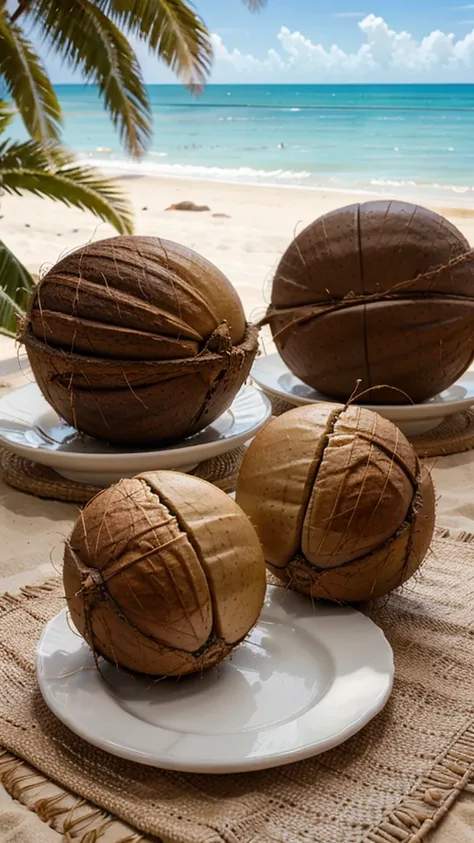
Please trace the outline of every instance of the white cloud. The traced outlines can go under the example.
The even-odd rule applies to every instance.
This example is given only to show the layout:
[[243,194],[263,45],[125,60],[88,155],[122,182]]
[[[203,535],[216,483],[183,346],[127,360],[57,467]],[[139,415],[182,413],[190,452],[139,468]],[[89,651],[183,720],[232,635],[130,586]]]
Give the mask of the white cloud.
[[260,59],[256,58],[250,54],[245,54],[235,48],[230,52],[224,44],[222,38],[219,34],[213,33],[211,37],[216,62],[223,62],[228,63],[238,72],[251,73],[257,70],[261,71],[274,69],[283,70],[285,67],[284,59],[273,49],[269,49],[265,59]]
[[360,46],[352,53],[335,44],[327,46],[312,41],[301,33],[282,26],[277,36],[278,49],[271,48],[262,59],[235,49],[229,51],[220,35],[212,35],[215,52],[217,75],[221,75],[225,67],[234,69],[240,75],[252,76],[252,81],[260,81],[265,77],[277,82],[277,77],[289,82],[294,80],[323,81],[329,79],[355,81],[360,78],[375,81],[403,79],[411,81],[440,79],[444,81],[457,81],[474,69],[474,29],[462,38],[456,39],[454,34],[435,30],[419,40],[405,30],[398,31],[391,29],[384,19],[369,13],[358,25],[362,39]]

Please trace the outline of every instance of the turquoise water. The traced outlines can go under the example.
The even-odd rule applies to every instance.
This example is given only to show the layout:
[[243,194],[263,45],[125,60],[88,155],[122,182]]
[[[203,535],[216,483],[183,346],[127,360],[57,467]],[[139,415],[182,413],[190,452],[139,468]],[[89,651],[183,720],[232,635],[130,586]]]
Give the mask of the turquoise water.
[[[179,86],[149,86],[154,122],[154,139],[146,158],[140,163],[128,161],[93,87],[57,86],[65,117],[64,141],[82,157],[102,167],[131,173],[236,182],[344,190],[438,197],[446,203],[474,203],[474,85],[397,85],[209,86],[199,99],[195,99]],[[20,138],[23,129],[16,121],[13,133]]]

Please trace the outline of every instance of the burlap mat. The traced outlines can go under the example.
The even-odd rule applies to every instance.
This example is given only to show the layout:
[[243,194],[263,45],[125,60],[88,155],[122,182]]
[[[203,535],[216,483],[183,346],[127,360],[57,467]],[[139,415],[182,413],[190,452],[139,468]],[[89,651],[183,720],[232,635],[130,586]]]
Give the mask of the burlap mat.
[[[474,448],[474,408],[460,412],[449,417],[433,430],[421,435],[409,437],[411,443],[420,458],[426,458],[466,452]],[[273,415],[278,416],[294,408],[294,406],[275,396],[267,395],[271,402]]]
[[[86,503],[99,491],[99,487],[81,483],[74,482],[63,477],[52,469],[20,457],[3,448],[0,448],[0,471],[5,482],[11,486],[25,492],[44,498],[82,504]],[[228,493],[235,491],[237,477],[245,450],[244,445],[215,458],[200,463],[191,473],[214,484]]]
[[[31,769],[22,765],[21,759],[60,786],[121,819],[150,837],[168,843],[349,843],[414,843],[423,839],[449,809],[474,772],[474,717],[473,694],[474,658],[474,545],[438,537],[419,577],[371,613],[394,647],[396,666],[394,693],[382,714],[346,744],[319,757],[282,768],[244,775],[208,776],[164,772],[114,758],[86,744],[55,719],[43,702],[35,681],[34,649],[44,623],[64,606],[59,579],[28,589],[19,597],[0,598],[0,742],[9,752],[1,763],[17,786],[17,796],[27,787],[34,788]],[[68,838],[88,843],[98,841],[112,818],[97,810],[95,831]],[[43,816],[65,813],[64,792],[60,789],[43,804]],[[120,836],[113,839],[131,843],[141,839],[120,824]],[[83,816],[94,808],[81,802]]]

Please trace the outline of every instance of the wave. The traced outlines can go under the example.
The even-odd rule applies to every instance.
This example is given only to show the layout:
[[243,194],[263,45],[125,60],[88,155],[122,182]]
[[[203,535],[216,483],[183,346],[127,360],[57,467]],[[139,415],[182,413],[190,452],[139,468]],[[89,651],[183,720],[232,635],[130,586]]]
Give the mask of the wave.
[[414,180],[400,180],[382,179],[372,178],[369,183],[374,186],[389,187],[416,187],[420,186],[419,183]]
[[[436,182],[424,182],[419,180],[407,179],[402,179],[398,180],[392,179],[373,178],[369,181],[370,185],[378,187],[405,187],[421,189],[431,189],[449,191],[461,194],[474,191],[474,186],[463,185],[443,184]],[[358,182],[362,184],[363,182]]]
[[228,168],[224,167],[184,164],[159,164],[147,160],[138,162],[121,159],[96,159],[87,157],[87,163],[103,170],[105,169],[126,175],[137,175],[153,177],[170,177],[196,180],[253,183],[298,183],[309,179],[313,176],[310,171],[303,170],[295,171],[281,168],[268,170],[248,167]]
[[290,187],[315,190],[323,192],[375,196],[386,195],[390,193],[406,197],[419,195],[421,191],[426,195],[447,195],[456,196],[459,201],[472,201],[474,186],[433,182],[404,178],[362,178],[346,181],[333,177],[319,181],[317,174],[307,170],[275,169],[261,169],[249,167],[240,167],[236,168],[185,164],[160,163],[146,159],[139,162],[122,159],[80,157],[88,163],[100,169],[109,171],[118,176],[136,176],[180,179],[184,180],[229,183],[248,185]]

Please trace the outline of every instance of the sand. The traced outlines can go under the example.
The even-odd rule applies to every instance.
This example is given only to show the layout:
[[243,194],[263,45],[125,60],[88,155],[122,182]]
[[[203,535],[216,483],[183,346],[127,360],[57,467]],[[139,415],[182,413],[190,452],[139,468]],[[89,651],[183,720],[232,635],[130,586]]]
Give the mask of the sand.
[[[139,234],[160,236],[180,242],[200,252],[220,268],[238,289],[249,317],[261,314],[269,297],[272,275],[282,254],[296,233],[321,214],[356,201],[367,201],[367,195],[323,191],[213,183],[194,181],[142,178],[138,177],[118,180],[129,195],[135,212],[135,231]],[[2,196],[1,201],[1,238],[34,273],[44,272],[66,252],[89,241],[111,236],[115,233],[111,226],[102,223],[88,213],[65,207],[60,203],[25,195],[21,197]],[[474,204],[472,209],[450,207],[434,208],[449,218],[474,245]],[[187,200],[210,207],[210,212],[165,211],[169,204]],[[212,214],[226,214],[229,218],[216,216]]]
[[[137,178],[122,180],[122,185],[129,193],[136,215],[136,232],[173,239],[196,249],[219,266],[238,289],[249,317],[261,314],[269,297],[272,274],[281,255],[296,232],[324,212],[355,201],[364,201],[368,196],[326,192]],[[76,506],[42,500],[8,489],[0,480],[0,534],[4,543],[0,569],[0,591],[17,591],[21,584],[38,582],[55,569],[60,561],[62,543],[77,514]],[[90,241],[114,235],[112,228],[95,220],[91,215],[40,198],[2,196],[0,209],[3,240],[35,274],[43,272],[66,252]],[[430,461],[438,497],[438,524],[473,533],[474,515],[471,492],[474,482],[474,452]],[[12,840],[11,834],[24,843],[44,843],[63,840],[63,835],[55,833],[26,811],[13,803],[0,785],[0,841]],[[473,843],[474,805],[472,794],[466,793],[430,839],[435,843]],[[32,378],[26,358],[11,341],[0,337],[0,395],[12,388],[30,382]],[[474,206],[473,209],[435,208],[453,221],[474,245]],[[167,205],[184,200],[208,205],[212,211],[199,213],[166,211]],[[62,832],[60,817],[53,827]],[[214,217],[213,213],[225,214],[229,217]]]

